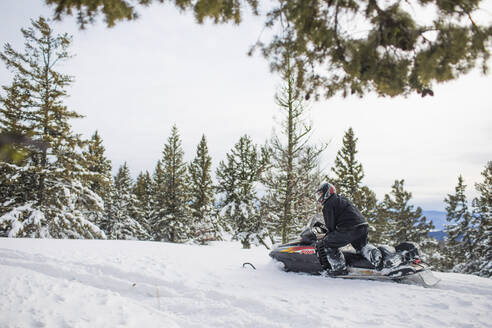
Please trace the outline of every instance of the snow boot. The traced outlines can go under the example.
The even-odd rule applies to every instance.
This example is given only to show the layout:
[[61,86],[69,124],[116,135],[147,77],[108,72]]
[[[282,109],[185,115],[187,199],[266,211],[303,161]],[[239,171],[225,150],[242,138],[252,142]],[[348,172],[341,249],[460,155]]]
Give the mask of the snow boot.
[[328,248],[326,249],[327,255],[327,260],[330,266],[330,269],[326,271],[327,274],[331,276],[347,275],[348,273],[344,256],[342,252],[337,248]]
[[316,246],[316,254],[321,265],[324,273],[330,276],[344,275],[348,274],[345,264],[345,259],[343,253],[339,250],[335,248],[325,248],[322,242],[318,242]]
[[360,251],[364,258],[366,258],[376,269],[380,270],[382,269],[384,264],[383,261],[383,257],[381,251],[377,248],[371,244],[366,244]]

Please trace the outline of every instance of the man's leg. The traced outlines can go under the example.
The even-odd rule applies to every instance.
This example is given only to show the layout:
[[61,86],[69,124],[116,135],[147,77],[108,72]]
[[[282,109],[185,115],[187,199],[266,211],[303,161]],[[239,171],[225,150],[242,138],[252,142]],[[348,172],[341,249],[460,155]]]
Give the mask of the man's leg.
[[357,249],[354,243],[363,243],[364,238],[367,244],[367,230],[362,227],[357,229],[348,231],[340,231],[336,230],[332,232],[327,233],[323,239],[325,247],[330,248],[339,248],[345,246],[349,244],[353,244],[355,249]]
[[[328,273],[336,275],[347,274],[344,255],[339,249],[339,248],[351,243],[354,237],[351,231],[347,232],[334,231],[326,234],[323,240],[323,245],[326,250],[326,261],[328,262],[330,269]],[[321,258],[322,266],[325,259]]]
[[373,245],[368,243],[368,226],[363,226],[360,230],[362,233],[360,237],[355,240],[351,243],[354,248],[360,253],[375,267],[379,269],[382,267],[382,254],[380,250]]
[[360,227],[354,231],[353,235],[355,238],[351,243],[355,250],[359,252],[363,249],[362,248],[368,244],[368,227],[369,226],[365,225]]

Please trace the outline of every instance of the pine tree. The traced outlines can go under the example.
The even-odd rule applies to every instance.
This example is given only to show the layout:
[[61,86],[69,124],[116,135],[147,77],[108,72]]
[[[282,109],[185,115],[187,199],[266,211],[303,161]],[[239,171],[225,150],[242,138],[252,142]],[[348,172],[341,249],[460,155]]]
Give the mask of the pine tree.
[[397,244],[401,242],[408,241],[418,243],[422,254],[424,259],[433,253],[428,251],[436,246],[436,242],[429,238],[428,233],[434,228],[432,221],[428,222],[425,216],[422,216],[422,209],[418,206],[414,211],[414,206],[408,204],[413,195],[404,189],[404,180],[395,180],[390,195],[386,194],[381,205],[381,210],[379,215],[387,222],[387,228],[386,233],[382,238],[385,243]]
[[384,244],[388,245],[393,243],[390,233],[391,229],[391,223],[386,212],[386,206],[383,201],[379,203],[376,203],[375,215],[374,219],[368,219],[370,232],[369,233],[369,239],[371,243],[378,244]]
[[190,180],[189,193],[190,191],[190,213],[192,221],[192,235],[194,240],[202,244],[212,241],[217,239],[218,227],[215,213],[214,202],[214,188],[211,176],[211,170],[212,160],[210,156],[209,157],[207,142],[204,134],[197,148],[196,155],[193,161],[189,164],[188,169]]
[[96,131],[91,137],[87,144],[87,148],[83,153],[84,164],[91,174],[87,179],[90,189],[99,195],[103,196],[107,191],[111,182],[111,172],[112,168],[111,161],[106,158],[105,153],[105,148],[102,143],[103,141],[98,132]]
[[442,267],[447,270],[455,268],[455,271],[462,271],[458,268],[465,263],[474,259],[475,255],[473,251],[475,230],[473,226],[473,218],[468,208],[468,202],[465,194],[466,186],[463,178],[460,174],[458,178],[458,183],[455,189],[455,195],[448,194],[444,201],[447,205],[445,209],[447,213],[446,218],[449,223],[445,227],[446,238],[445,241],[445,256],[442,262]]
[[132,182],[129,169],[126,163],[119,168],[117,175],[114,178],[114,183],[112,186],[110,194],[110,199],[106,208],[106,214],[108,219],[107,234],[109,239],[144,240],[150,239],[147,232],[135,219],[137,210],[136,208],[137,200],[131,189],[132,187]]
[[470,211],[468,207],[468,203],[465,194],[466,188],[463,177],[460,174],[454,195],[449,194],[445,200],[446,206],[448,224],[445,229],[447,236],[445,242],[445,255],[441,263],[442,269],[457,272],[473,274],[486,277],[492,277],[492,250],[491,246],[492,224],[491,225],[492,211],[492,162],[489,162],[482,173],[484,181],[475,185],[477,191],[479,196],[472,201],[472,210]]
[[[0,148],[0,216],[12,210],[16,205],[23,204],[33,197],[36,175],[30,170],[24,169],[28,162],[26,158],[28,153],[29,149],[12,144],[8,146],[4,146]],[[0,136],[16,136],[29,134],[30,127],[26,122],[27,117],[22,109],[25,102],[25,95],[21,95],[18,89],[18,82],[14,82],[11,87],[2,86],[8,95],[4,98],[0,95]],[[0,236],[6,236],[7,231],[0,231]]]
[[177,127],[174,125],[167,143],[164,148],[163,157],[156,169],[154,181],[156,190],[155,195],[156,199],[155,208],[152,219],[152,229],[156,236],[156,240],[174,242],[183,242],[188,240],[190,227],[189,216],[189,202],[188,183],[189,179],[186,170],[186,165],[183,160],[184,153],[182,149],[181,142]]
[[153,182],[149,172],[146,171],[145,173],[141,172],[138,177],[133,187],[133,193],[136,197],[137,202],[136,207],[135,219],[148,233],[148,238],[150,239],[152,235],[151,227],[150,224],[152,216],[153,208]]
[[226,161],[221,161],[216,171],[217,179],[217,192],[221,194],[220,207],[220,214],[221,218],[230,228],[232,232],[234,240],[239,240],[242,244],[244,248],[249,248],[253,244],[265,243],[265,239],[268,235],[264,222],[260,215],[259,201],[256,188],[267,165],[268,161],[268,154],[266,149],[259,150],[253,143],[249,136],[243,135],[226,156]]
[[[110,192],[110,186],[112,182],[111,172],[112,168],[111,161],[105,157],[105,148],[102,143],[102,139],[96,130],[88,142],[87,141],[86,149],[82,154],[84,167],[88,170],[88,174],[83,178],[84,182],[90,190],[99,196],[103,202],[109,201],[108,196]],[[104,225],[104,210],[97,211],[88,211],[85,216],[92,222],[98,226]]]
[[492,161],[489,161],[482,173],[484,179],[482,183],[477,183],[475,186],[479,196],[473,200],[473,215],[474,219],[473,223],[477,228],[475,247],[474,252],[476,255],[476,260],[467,267],[465,271],[485,277],[492,277]]
[[159,160],[156,165],[152,178],[152,184],[151,207],[151,215],[149,223],[150,225],[150,232],[153,240],[161,240],[160,229],[164,227],[164,224],[161,219],[161,212],[163,216],[163,205],[165,201],[165,195],[162,191],[165,183],[165,179],[162,162],[163,161]]
[[[70,166],[75,155],[73,149],[82,143],[79,136],[72,134],[70,130],[69,119],[82,117],[64,106],[62,100],[67,96],[66,89],[74,80],[71,76],[54,71],[54,66],[59,63],[65,61],[72,56],[67,52],[72,39],[67,34],[61,35],[54,35],[53,31],[44,18],[40,17],[37,21],[32,21],[32,27],[21,30],[27,45],[24,53],[17,52],[7,43],[4,48],[4,52],[0,56],[10,70],[14,72],[14,81],[18,82],[16,86],[23,98],[27,92],[30,95],[23,108],[24,114],[30,124],[31,133],[50,146],[48,149],[32,154],[33,162],[39,166],[42,171],[50,170],[57,166]],[[46,194],[45,190],[46,180],[45,172],[40,172],[39,179],[38,197],[41,203]],[[57,161],[48,160],[51,156],[56,156]]]
[[[319,206],[315,195],[313,199],[313,194],[312,190],[316,190],[324,179],[320,166],[319,159],[319,146],[310,145],[305,148],[300,160],[299,181],[299,189],[304,191],[303,197],[302,197],[295,203],[294,210],[298,213],[300,218],[307,218],[313,215],[313,201],[316,205],[318,211]],[[306,222],[301,223],[304,227]]]
[[295,90],[295,82],[288,71],[284,78],[286,85],[276,97],[276,102],[284,117],[280,125],[280,136],[275,131],[269,143],[269,151],[271,159],[271,164],[266,172],[262,181],[266,188],[266,193],[262,200],[263,213],[262,215],[269,224],[271,232],[275,233],[284,244],[289,239],[297,236],[306,220],[317,212],[317,207],[313,197],[314,191],[321,182],[321,177],[319,173],[319,158],[322,151],[327,147],[323,146],[316,147],[309,144],[312,130],[312,125],[305,119],[306,111],[303,100]]
[[[20,137],[31,135],[30,127],[27,121],[29,118],[29,114],[22,109],[27,106],[28,106],[29,94],[26,90],[22,90],[20,81],[16,77],[10,86],[2,86],[2,88],[5,92],[7,96],[3,97],[0,93],[0,136]],[[0,146],[0,160],[11,163],[19,164],[27,156],[28,148],[13,144]]]
[[[12,210],[17,206],[21,206],[28,201],[33,199],[37,196],[35,192],[37,176],[33,170],[27,169],[30,162],[26,159],[29,149],[19,147],[18,145],[13,144],[0,148],[0,200],[0,216]],[[11,86],[1,86],[6,95],[0,94],[0,135],[20,136],[27,135],[32,135],[32,113],[26,110],[29,106],[30,96],[29,92],[22,80],[22,75],[15,74]],[[0,52],[0,57],[4,62],[8,59],[7,55],[7,50],[11,50],[8,44],[5,47],[5,54]],[[0,235],[7,236],[7,231],[5,230]],[[5,224],[4,229],[8,229]],[[20,56],[15,53],[14,56]]]
[[45,18],[40,17],[37,21],[32,21],[32,27],[21,30],[25,40],[26,50],[22,53],[15,50],[7,43],[0,57],[14,74],[12,86],[3,88],[8,95],[2,98],[3,107],[11,112],[22,109],[21,122],[32,138],[47,146],[42,148],[32,148],[21,166],[7,166],[12,174],[5,179],[11,183],[18,183],[26,192],[25,196],[18,198],[19,191],[14,191],[7,209],[4,202],[0,224],[2,233],[12,237],[96,238],[105,238],[104,233],[83,215],[88,211],[100,211],[102,204],[99,197],[83,183],[83,178],[90,173],[82,165],[80,149],[84,144],[79,135],[72,133],[69,121],[80,116],[63,105],[63,98],[67,96],[66,88],[74,81],[71,76],[56,71],[54,67],[71,58],[68,49],[72,39],[67,35],[55,35]]
[[352,128],[350,127],[346,132],[343,138],[343,147],[339,150],[335,159],[335,165],[331,169],[336,177],[334,182],[338,192],[353,200],[357,192],[359,192],[361,182],[364,176],[362,165],[356,160],[355,156],[357,153],[357,143],[358,139],[355,136]]
[[[359,210],[368,220],[371,226],[372,232],[370,238],[372,242],[378,243],[382,240],[378,238],[384,230],[384,225],[381,225],[377,217],[376,206],[377,202],[375,194],[369,187],[361,185],[364,177],[364,173],[362,165],[356,158],[357,150],[357,140],[351,126],[346,132],[343,138],[343,144],[341,149],[339,150],[335,159],[335,164],[331,169],[335,176],[332,181],[336,187],[338,193],[343,195],[353,202]],[[378,229],[382,231],[377,232]]]

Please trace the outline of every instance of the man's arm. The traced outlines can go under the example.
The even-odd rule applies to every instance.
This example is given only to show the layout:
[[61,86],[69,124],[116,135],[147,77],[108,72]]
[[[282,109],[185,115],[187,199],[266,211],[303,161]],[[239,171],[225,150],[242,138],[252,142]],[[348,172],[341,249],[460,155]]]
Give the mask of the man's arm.
[[325,222],[326,228],[327,228],[329,232],[331,232],[335,231],[335,219],[334,214],[333,205],[330,201],[326,201],[323,207],[323,214]]

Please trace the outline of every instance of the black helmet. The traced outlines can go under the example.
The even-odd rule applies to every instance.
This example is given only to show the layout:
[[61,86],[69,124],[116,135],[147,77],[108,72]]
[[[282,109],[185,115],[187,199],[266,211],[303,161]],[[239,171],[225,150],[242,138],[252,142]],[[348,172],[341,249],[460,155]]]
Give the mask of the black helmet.
[[316,191],[316,195],[317,193],[319,197],[318,200],[321,203],[323,203],[328,199],[334,194],[336,193],[336,191],[335,187],[331,184],[327,182],[325,182],[321,184]]

